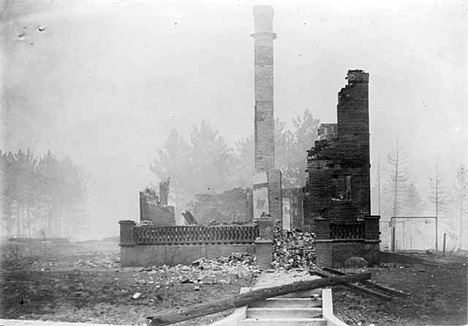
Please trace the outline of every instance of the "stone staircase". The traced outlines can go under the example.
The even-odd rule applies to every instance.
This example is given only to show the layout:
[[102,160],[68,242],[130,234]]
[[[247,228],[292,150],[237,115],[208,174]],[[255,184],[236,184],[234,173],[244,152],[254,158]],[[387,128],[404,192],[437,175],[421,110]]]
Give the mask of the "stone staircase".
[[322,307],[321,290],[308,291],[271,298],[251,304],[247,306],[245,319],[241,320],[238,325],[241,326],[258,326],[295,325],[324,326],[328,325],[323,317]]
[[[312,326],[348,326],[333,315],[332,298],[331,289],[319,289],[295,293],[276,297],[257,302],[244,307],[238,308],[235,313],[226,319],[213,324],[213,326],[297,326],[303,325]],[[251,289],[245,288],[241,292],[246,292]]]

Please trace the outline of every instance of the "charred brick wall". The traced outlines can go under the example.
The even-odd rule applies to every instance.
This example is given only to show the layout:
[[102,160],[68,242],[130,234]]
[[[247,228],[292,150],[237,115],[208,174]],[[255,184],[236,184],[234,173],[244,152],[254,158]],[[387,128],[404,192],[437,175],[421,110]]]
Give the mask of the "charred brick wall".
[[379,264],[379,216],[370,216],[370,175],[369,120],[368,85],[369,75],[361,70],[350,70],[347,75],[348,83],[338,94],[337,116],[339,121],[336,126],[328,124],[321,128],[320,136],[315,143],[315,147],[308,151],[307,171],[308,175],[305,189],[305,224],[311,226],[316,235],[317,266],[342,267],[349,258],[356,256],[365,258],[369,265]]
[[305,218],[305,224],[314,225],[313,220],[318,217],[330,218],[340,220],[348,220],[370,215],[370,167],[369,144],[369,120],[368,87],[369,75],[361,70],[349,70],[347,78],[349,83],[338,93],[337,117],[338,115],[337,133],[335,137],[335,127],[329,135],[323,139],[315,142],[315,147],[308,151],[307,181],[305,189],[307,203],[304,205],[306,213]]
[[252,221],[253,215],[253,204],[252,189],[242,189],[238,188],[227,191],[221,194],[199,194],[195,195],[195,202],[191,204],[189,208],[193,213],[194,217],[199,224],[207,224],[214,219],[217,222],[245,222]]
[[139,193],[140,198],[140,221],[147,221],[156,226],[171,226],[175,225],[175,215],[173,206],[162,205],[159,200],[159,198],[154,190],[150,189],[146,189]]

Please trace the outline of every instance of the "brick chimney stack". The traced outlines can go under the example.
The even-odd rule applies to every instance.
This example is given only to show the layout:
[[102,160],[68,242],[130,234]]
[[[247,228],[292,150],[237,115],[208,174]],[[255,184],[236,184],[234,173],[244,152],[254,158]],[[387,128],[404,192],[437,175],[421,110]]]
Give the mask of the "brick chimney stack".
[[255,136],[255,172],[253,183],[254,219],[271,216],[275,222],[282,221],[282,178],[281,171],[275,169],[274,110],[274,84],[273,53],[273,40],[277,37],[273,30],[273,8],[270,6],[255,6],[253,10],[255,28],[252,36],[254,40],[255,110],[254,130]]
[[273,58],[273,41],[277,35],[272,31],[273,27],[273,8],[270,6],[255,6],[253,10],[255,28],[255,32],[251,35],[254,39],[255,92],[255,172],[267,172],[275,169],[274,144],[274,81]]

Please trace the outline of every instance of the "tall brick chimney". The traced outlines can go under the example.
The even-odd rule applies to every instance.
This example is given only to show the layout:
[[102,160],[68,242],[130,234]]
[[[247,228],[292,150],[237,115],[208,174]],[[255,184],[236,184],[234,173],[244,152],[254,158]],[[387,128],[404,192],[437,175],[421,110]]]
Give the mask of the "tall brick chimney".
[[276,34],[272,32],[273,18],[273,8],[270,6],[255,6],[253,10],[255,28],[255,32],[251,35],[254,39],[254,46],[255,86],[255,172],[267,172],[275,169],[274,142],[274,86],[273,53],[273,41],[276,37]]
[[253,10],[255,29],[251,35],[254,39],[255,97],[255,118],[254,122],[255,144],[255,173],[253,183],[254,218],[261,218],[267,216],[271,216],[275,222],[282,221],[282,178],[281,171],[275,169],[274,123],[274,80],[273,57],[273,40],[277,37],[273,30],[273,8],[270,6],[255,6]]

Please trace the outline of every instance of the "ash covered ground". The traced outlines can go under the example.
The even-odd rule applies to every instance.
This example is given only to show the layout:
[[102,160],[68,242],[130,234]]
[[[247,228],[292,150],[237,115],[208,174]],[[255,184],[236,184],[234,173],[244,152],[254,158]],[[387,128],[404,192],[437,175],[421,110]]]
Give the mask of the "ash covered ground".
[[[239,253],[213,260],[199,259],[189,266],[149,266],[137,268],[120,268],[118,243],[95,242],[91,243],[52,245],[11,244],[2,246],[1,284],[0,289],[1,305],[0,319],[34,319],[58,321],[124,324],[144,324],[146,317],[184,308],[195,304],[208,302],[238,294],[241,287],[253,286],[263,272],[256,267],[254,257]],[[364,296],[339,287],[334,288],[334,314],[350,325],[464,325],[467,321],[467,268],[466,257],[450,255],[444,258],[438,255],[413,254],[416,263],[387,263],[375,268],[341,269],[348,273],[371,271],[373,281],[409,293],[410,297],[388,301],[384,301]],[[286,257],[284,249],[274,264],[275,269],[304,272],[314,264],[296,251]],[[184,322],[179,325],[204,325],[228,315],[232,310]],[[282,245],[294,246],[297,241],[310,240],[309,234],[298,238],[290,235],[291,243],[281,238]],[[281,250],[281,246],[277,244],[275,250]],[[311,251],[305,250],[309,256]]]

